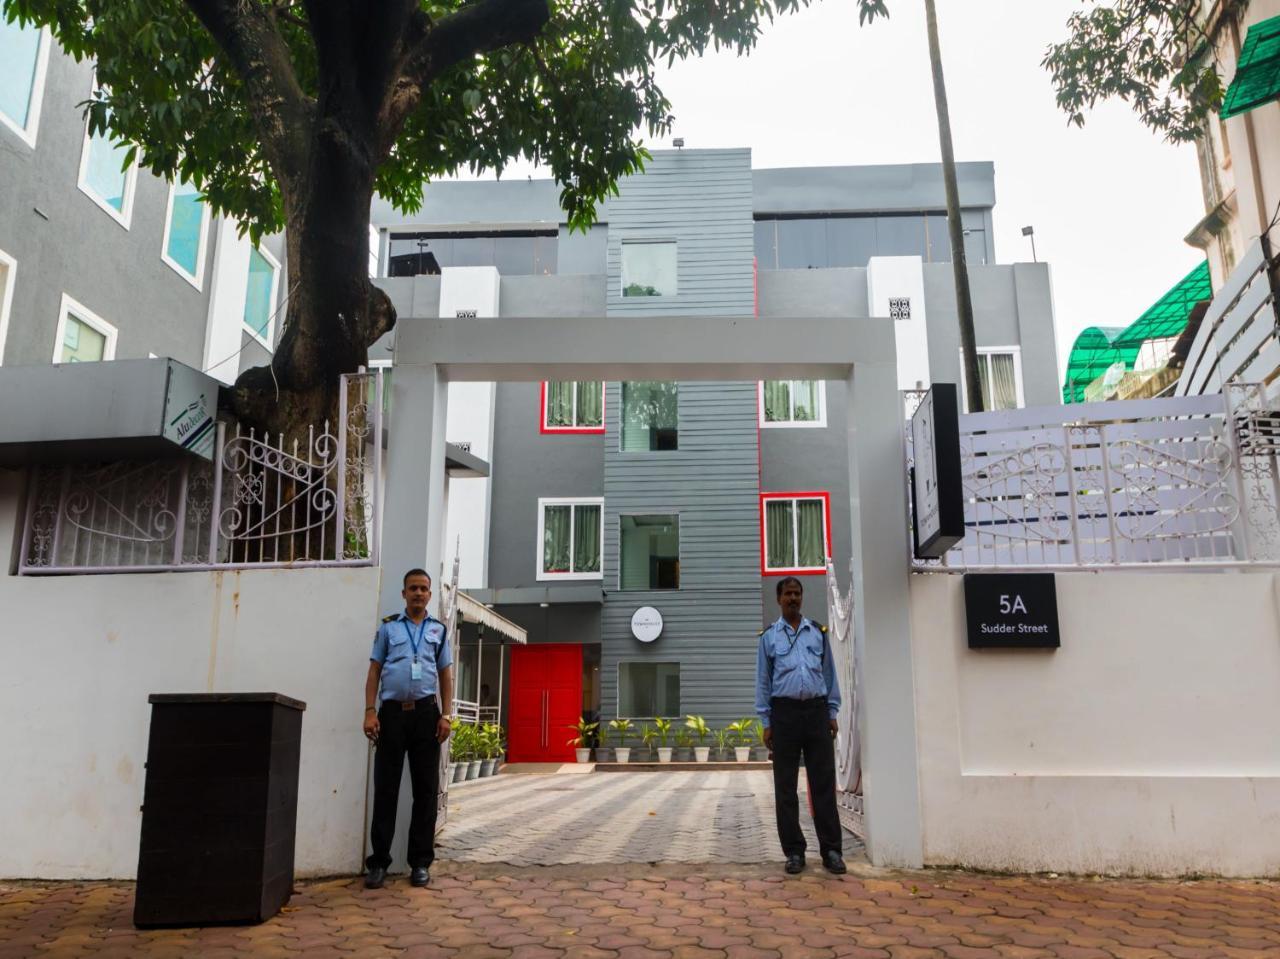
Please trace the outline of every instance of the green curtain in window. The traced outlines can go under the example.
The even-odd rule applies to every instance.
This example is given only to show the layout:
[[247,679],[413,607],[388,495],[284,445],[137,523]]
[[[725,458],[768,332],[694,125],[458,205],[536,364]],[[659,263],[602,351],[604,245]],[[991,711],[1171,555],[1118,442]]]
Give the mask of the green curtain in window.
[[798,515],[798,554],[800,567],[825,567],[826,559],[822,500],[798,500],[796,504]]
[[766,539],[767,543],[766,562],[769,568],[783,569],[792,567],[795,562],[794,533],[792,512],[794,503],[788,500],[771,500],[766,502]]
[[600,539],[601,507],[597,505],[580,505],[575,507],[575,514],[573,571],[583,573],[600,571]]
[[765,422],[786,422],[791,419],[790,404],[790,383],[786,381],[764,381],[764,408]]
[[575,384],[571,381],[549,381],[547,385],[547,425],[553,427],[573,427],[573,397]]
[[991,354],[988,358],[990,362],[990,388],[988,409],[995,410],[1016,409],[1017,399],[1014,359],[1013,354]]
[[601,426],[603,422],[603,382],[583,382],[578,384],[578,426],[584,427]]
[[793,382],[794,402],[794,420],[798,422],[815,422],[819,417],[819,410],[818,381],[805,380]]
[[570,528],[572,506],[545,506],[544,522],[543,568],[545,572],[570,572]]

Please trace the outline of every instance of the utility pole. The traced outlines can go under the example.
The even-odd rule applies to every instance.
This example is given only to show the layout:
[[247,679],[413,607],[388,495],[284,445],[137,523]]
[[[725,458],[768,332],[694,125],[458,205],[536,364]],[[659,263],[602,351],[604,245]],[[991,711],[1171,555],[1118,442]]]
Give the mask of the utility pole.
[[969,413],[984,410],[977,358],[972,305],[960,208],[948,104],[941,59],[935,0],[925,0],[929,45],[941,149],[949,233],[953,266],[962,357]]

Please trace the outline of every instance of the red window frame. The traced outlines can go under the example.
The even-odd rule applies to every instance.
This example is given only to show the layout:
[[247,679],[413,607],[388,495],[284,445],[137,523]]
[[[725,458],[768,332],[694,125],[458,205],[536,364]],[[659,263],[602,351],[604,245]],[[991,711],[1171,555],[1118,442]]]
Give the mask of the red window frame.
[[827,567],[801,567],[781,569],[775,569],[767,567],[766,512],[766,503],[775,500],[819,499],[823,502],[824,516],[825,553],[828,560],[831,556],[831,521],[830,494],[826,491],[780,491],[759,494],[760,538],[760,568],[762,576],[810,575],[825,574]]
[[602,387],[601,406],[602,422],[601,426],[569,427],[549,426],[547,422],[547,381],[542,381],[540,385],[539,422],[540,433],[544,435],[601,435],[605,433],[604,419],[606,408],[606,397],[603,382]]

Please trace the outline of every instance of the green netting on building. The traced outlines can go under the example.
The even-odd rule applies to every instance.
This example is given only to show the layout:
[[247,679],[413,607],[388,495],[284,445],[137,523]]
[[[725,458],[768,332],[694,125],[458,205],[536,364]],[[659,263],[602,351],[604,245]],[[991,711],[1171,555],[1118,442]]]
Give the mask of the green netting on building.
[[1189,315],[1197,303],[1212,297],[1212,291],[1208,263],[1203,261],[1128,327],[1090,327],[1079,334],[1070,352],[1063,388],[1063,403],[1083,402],[1085,388],[1114,365],[1122,362],[1126,371],[1131,370],[1144,342],[1178,336],[1185,329]]
[[1280,95],[1280,15],[1255,24],[1250,27],[1238,61],[1236,74],[1225,96],[1220,114],[1224,120],[1276,100]]

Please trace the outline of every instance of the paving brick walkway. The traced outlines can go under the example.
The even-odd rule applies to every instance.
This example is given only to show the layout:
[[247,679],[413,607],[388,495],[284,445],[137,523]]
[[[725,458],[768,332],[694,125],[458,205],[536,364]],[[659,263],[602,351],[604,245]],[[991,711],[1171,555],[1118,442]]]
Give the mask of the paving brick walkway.
[[0,957],[228,959],[351,956],[385,959],[581,957],[587,959],[812,959],[841,956],[880,959],[1127,959],[1280,956],[1280,884],[1221,882],[1178,883],[1000,878],[942,873],[886,874],[861,867],[842,879],[812,872],[792,880],[764,867],[720,866],[495,867],[441,864],[429,890],[414,890],[401,880],[380,891],[365,891],[355,878],[300,884],[291,904],[278,918],[256,927],[136,932],[130,924],[133,888],[128,884],[0,885]]
[[[774,817],[772,775],[766,771],[729,771],[721,772],[636,772],[547,775],[503,775],[455,787],[450,796],[450,818],[438,841],[440,858],[451,861],[540,865],[649,862],[692,863],[771,863],[781,860]],[[802,788],[802,824],[812,856],[818,849]],[[845,851],[855,858],[862,849],[854,837],[846,836]]]

